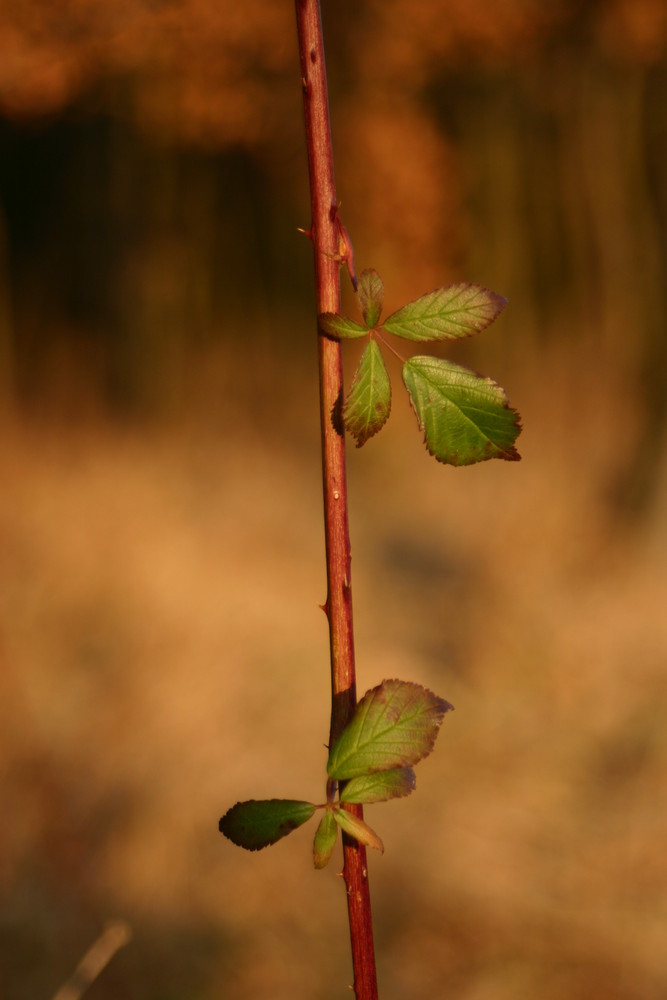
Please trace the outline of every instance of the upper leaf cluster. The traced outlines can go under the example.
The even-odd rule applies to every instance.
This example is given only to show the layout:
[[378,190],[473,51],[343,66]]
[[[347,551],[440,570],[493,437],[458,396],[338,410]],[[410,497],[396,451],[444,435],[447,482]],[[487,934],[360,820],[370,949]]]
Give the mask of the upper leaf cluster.
[[[368,336],[369,342],[362,355],[343,409],[344,424],[360,447],[382,428],[389,416],[391,405],[391,385],[378,341],[383,341],[382,331],[412,342],[434,342],[464,338],[480,332],[494,321],[507,303],[505,298],[479,285],[461,283],[437,289],[400,308],[380,324],[384,293],[383,282],[375,270],[367,269],[359,277],[358,293],[363,325],[339,314],[325,313],[319,315],[320,328],[327,335],[342,339],[356,339]],[[481,377],[447,360],[428,356],[418,356],[403,361],[402,377],[430,453],[441,462],[454,465],[469,465],[492,458],[519,460],[514,443],[521,429],[519,414],[510,407],[503,389],[490,379]]]

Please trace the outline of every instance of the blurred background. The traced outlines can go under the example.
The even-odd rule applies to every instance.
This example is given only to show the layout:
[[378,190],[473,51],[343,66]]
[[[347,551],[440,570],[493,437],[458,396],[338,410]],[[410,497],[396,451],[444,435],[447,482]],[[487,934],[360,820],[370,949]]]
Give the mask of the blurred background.
[[[90,990],[90,998],[336,998],[351,980],[345,901],[336,866],[315,873],[310,852],[314,823],[260,855],[243,853],[219,836],[217,820],[239,797],[322,798],[329,708],[328,638],[321,604],[325,589],[311,246],[296,230],[310,223],[294,5],[267,0],[60,0],[15,0],[0,9],[0,830],[0,992],[5,1000],[51,997],[110,918],[127,920],[134,935]],[[424,683],[454,703],[433,756],[419,766],[416,796],[367,809],[387,852],[369,860],[382,1000],[455,996],[461,1000],[651,1000],[667,996],[667,807],[667,487],[665,438],[667,362],[667,8],[662,0],[477,0],[324,0],[324,13],[339,199],[360,268],[373,265],[385,279],[387,310],[451,280],[475,280],[509,297],[510,305],[490,331],[446,353],[499,381],[524,417],[520,465],[492,462],[459,471],[439,466],[426,453],[394,366],[393,416],[380,437],[348,453],[359,691],[393,676]],[[345,345],[347,379],[355,362],[355,345]],[[344,272],[345,308],[355,304]]]

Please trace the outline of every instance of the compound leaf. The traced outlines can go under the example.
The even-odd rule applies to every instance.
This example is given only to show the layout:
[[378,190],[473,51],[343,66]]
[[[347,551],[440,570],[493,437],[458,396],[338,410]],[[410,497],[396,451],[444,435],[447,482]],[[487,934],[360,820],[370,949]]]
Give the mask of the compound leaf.
[[379,274],[373,269],[366,269],[359,275],[358,295],[364,321],[369,328],[376,327],[383,307],[384,286]]
[[328,864],[337,840],[338,828],[332,809],[327,808],[324,813],[317,829],[314,840],[313,851],[314,865],[316,869],[322,869]]
[[344,832],[351,836],[359,842],[365,845],[377,849],[384,854],[384,846],[382,841],[378,835],[360,818],[354,814],[342,808],[337,808],[332,812],[336,822]]
[[432,751],[444,714],[453,706],[416,683],[389,680],[368,691],[356,706],[353,716],[331,749],[327,765],[328,776],[338,779],[348,779],[378,771],[390,770],[415,764]]
[[321,313],[318,317],[319,325],[321,330],[328,335],[338,338],[345,339],[356,339],[368,335],[369,331],[367,327],[363,326],[344,316],[334,313]]
[[362,355],[343,409],[343,418],[345,426],[354,437],[359,447],[380,430],[388,418],[391,406],[391,388],[388,374],[379,348],[375,341],[371,340]]
[[316,806],[308,802],[291,800],[274,799],[270,800],[250,800],[237,803],[220,819],[219,830],[235,844],[251,851],[258,850],[273,844],[306,822],[315,812]]
[[456,466],[468,465],[494,458],[512,461],[521,459],[513,444],[521,431],[520,416],[509,404],[503,389],[491,379],[482,377],[449,361],[427,356],[418,356],[410,359],[403,365],[402,376],[420,426],[424,432],[425,442],[429,452],[439,461]]
[[391,770],[375,772],[371,774],[363,775],[350,779],[344,786],[340,796],[340,802],[366,804],[387,801],[393,798],[406,796],[412,793],[416,786],[416,779],[414,771],[410,766]]
[[391,315],[383,324],[386,330],[402,338],[414,341],[436,341],[448,339],[457,339],[475,334],[487,327],[499,314],[507,303],[505,298],[481,286],[465,283],[461,283],[437,289],[406,305]]

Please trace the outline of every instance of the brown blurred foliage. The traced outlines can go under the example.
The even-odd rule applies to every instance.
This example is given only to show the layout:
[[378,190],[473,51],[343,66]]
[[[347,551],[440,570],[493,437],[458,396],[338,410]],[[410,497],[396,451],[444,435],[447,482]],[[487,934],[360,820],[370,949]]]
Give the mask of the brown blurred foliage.
[[242,5],[233,3],[213,4],[207,0],[116,2],[52,2],[42,1],[6,3],[0,13],[0,106],[9,117],[21,117],[60,113],[101,81],[119,81],[116,110],[131,117],[150,132],[182,141],[222,146],[239,142],[251,143],[279,126],[279,110],[274,96],[289,85],[295,51],[291,7],[264,0],[250,0]]

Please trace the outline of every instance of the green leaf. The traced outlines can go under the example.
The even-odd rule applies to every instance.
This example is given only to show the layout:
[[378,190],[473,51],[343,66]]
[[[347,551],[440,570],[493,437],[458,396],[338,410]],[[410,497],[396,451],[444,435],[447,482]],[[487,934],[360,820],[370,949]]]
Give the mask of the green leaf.
[[520,416],[509,404],[503,389],[489,378],[484,378],[448,361],[428,356],[410,358],[403,366],[402,375],[420,426],[424,432],[426,446],[431,454],[439,461],[457,466],[472,464],[494,458],[498,458],[512,461],[521,459],[513,444],[521,431]]
[[410,766],[396,769],[376,772],[350,779],[344,786],[340,796],[340,802],[365,804],[386,801],[394,798],[406,796],[412,793],[416,786],[416,779],[414,771]]
[[461,283],[438,289],[406,305],[391,315],[383,324],[384,328],[391,333],[411,341],[434,341],[466,337],[482,331],[497,317],[507,303],[505,298],[481,286],[465,283]]
[[365,269],[359,276],[358,294],[364,320],[368,327],[375,327],[378,322],[383,307],[384,286],[379,274],[373,269]]
[[415,764],[431,752],[445,713],[452,708],[450,704],[418,684],[390,679],[368,691],[356,706],[353,716],[331,749],[327,766],[329,776],[340,780]]
[[306,822],[315,812],[316,806],[308,802],[291,800],[273,799],[271,800],[251,800],[240,802],[229,809],[219,822],[220,832],[237,845],[252,851],[259,850],[276,842]]
[[323,815],[315,835],[313,849],[314,865],[316,869],[322,869],[328,864],[337,840],[338,826],[336,822],[331,808],[327,808]]
[[334,819],[344,832],[366,846],[374,848],[384,853],[384,846],[382,841],[378,835],[360,818],[354,814],[342,808],[336,808],[333,812]]
[[359,324],[344,316],[334,313],[321,313],[318,317],[319,325],[321,330],[328,335],[338,338],[349,339],[355,339],[367,336],[369,332],[368,328]]
[[343,418],[346,429],[355,437],[358,448],[380,430],[388,418],[391,406],[391,388],[388,374],[379,348],[375,341],[371,340],[362,355],[343,409]]

